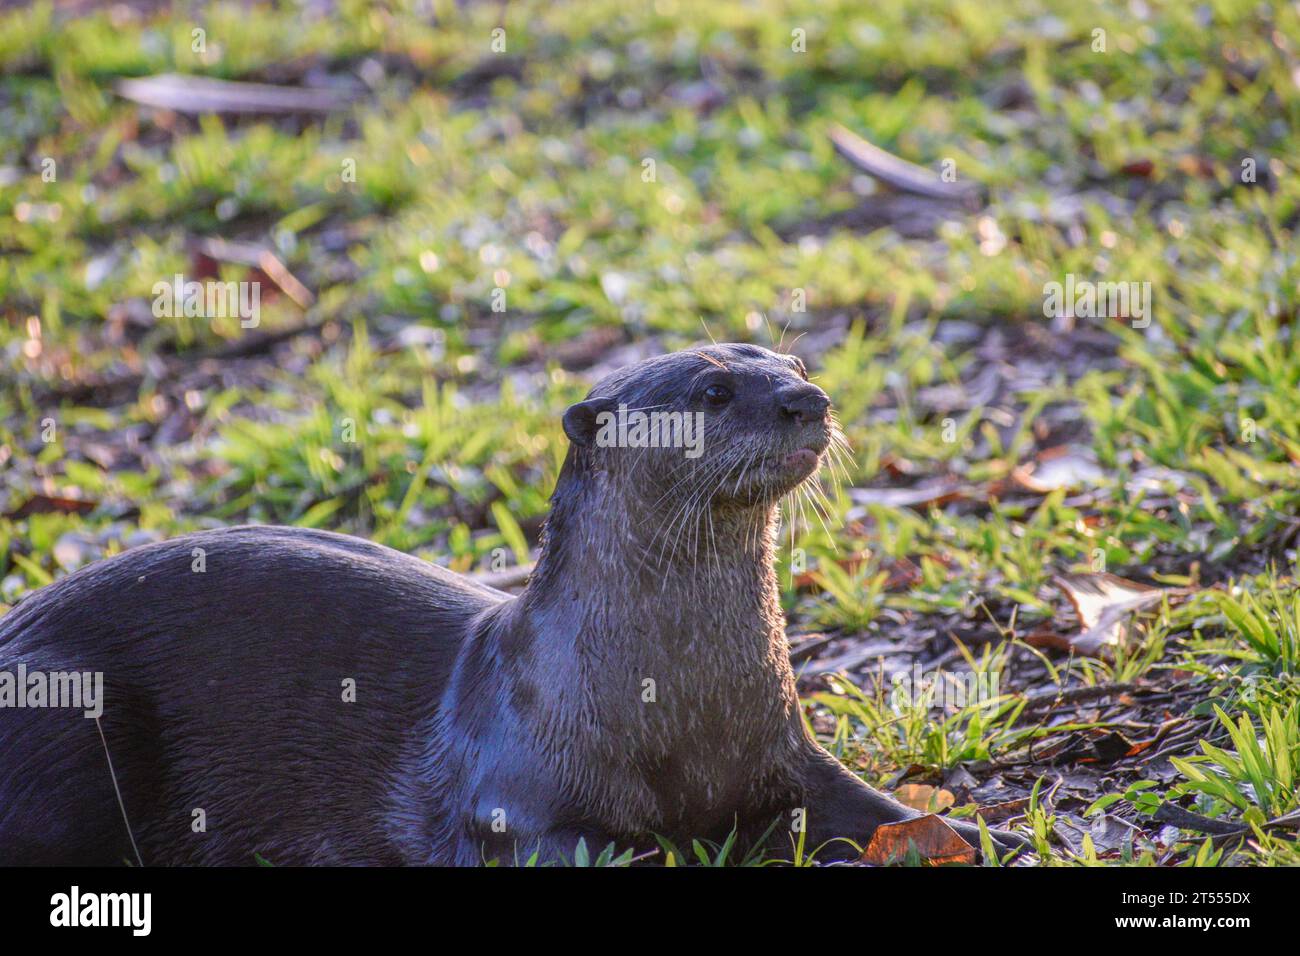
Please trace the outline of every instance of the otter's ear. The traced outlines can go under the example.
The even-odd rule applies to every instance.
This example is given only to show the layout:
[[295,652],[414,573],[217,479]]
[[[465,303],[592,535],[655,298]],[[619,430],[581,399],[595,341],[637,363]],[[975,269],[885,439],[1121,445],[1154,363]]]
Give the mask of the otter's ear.
[[599,417],[603,412],[612,412],[616,405],[611,399],[597,398],[584,401],[576,404],[567,409],[563,417],[563,427],[566,434],[574,445],[588,446],[594,441],[600,426]]

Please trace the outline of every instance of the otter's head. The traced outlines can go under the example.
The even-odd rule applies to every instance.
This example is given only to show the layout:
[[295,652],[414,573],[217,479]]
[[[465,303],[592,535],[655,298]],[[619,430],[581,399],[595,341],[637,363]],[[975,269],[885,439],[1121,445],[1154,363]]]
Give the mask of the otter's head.
[[768,507],[815,474],[832,443],[839,440],[826,392],[809,382],[804,364],[796,357],[745,344],[720,344],[654,357],[613,373],[594,386],[587,399],[567,409],[562,424],[573,445],[566,467],[590,473],[605,472],[623,494],[639,495],[643,514],[669,516],[686,509],[696,513]]

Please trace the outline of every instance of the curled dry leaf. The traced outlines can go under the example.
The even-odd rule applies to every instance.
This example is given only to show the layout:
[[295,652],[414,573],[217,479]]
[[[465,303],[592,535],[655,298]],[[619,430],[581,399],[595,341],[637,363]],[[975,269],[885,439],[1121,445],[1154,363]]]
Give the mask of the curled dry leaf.
[[934,199],[949,200],[963,200],[973,195],[977,189],[969,182],[948,182],[929,170],[901,158],[880,148],[840,125],[831,126],[829,134],[832,143],[837,152],[857,168],[897,189]]
[[902,861],[906,858],[910,846],[914,846],[921,859],[928,865],[960,864],[975,865],[977,852],[941,818],[932,813],[921,817],[877,827],[861,858],[862,862],[877,865],[885,865]]
[[1027,643],[1098,657],[1106,656],[1126,639],[1128,621],[1134,613],[1158,603],[1167,596],[1179,596],[1188,593],[1187,589],[1154,587],[1125,579],[1109,573],[1090,573],[1057,576],[1054,581],[1074,606],[1080,620],[1081,630],[1075,635],[1062,635],[1052,631],[1040,630],[1026,637]]

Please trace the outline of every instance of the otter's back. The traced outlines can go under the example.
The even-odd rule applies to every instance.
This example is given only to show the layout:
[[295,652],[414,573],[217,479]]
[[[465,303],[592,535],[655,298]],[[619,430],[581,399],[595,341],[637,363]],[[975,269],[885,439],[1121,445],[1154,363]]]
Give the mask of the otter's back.
[[[386,794],[418,727],[433,714],[471,618],[509,597],[412,557],[348,536],[302,529],[245,527],[190,535],[134,550],[80,571],[32,595],[0,620],[0,670],[102,672],[103,728],[144,862],[250,862],[255,851],[275,862],[393,861],[393,849],[378,842]],[[124,833],[96,725],[79,711],[30,710],[0,713],[0,844],[21,831],[40,844],[42,832],[89,832],[70,816],[118,822],[101,836],[120,855]],[[207,832],[195,832],[196,810],[202,810]]]

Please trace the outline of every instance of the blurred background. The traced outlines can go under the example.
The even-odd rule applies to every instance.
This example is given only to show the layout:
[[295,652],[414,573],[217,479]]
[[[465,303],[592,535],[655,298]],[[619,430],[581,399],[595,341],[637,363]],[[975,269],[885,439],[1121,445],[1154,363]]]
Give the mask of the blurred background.
[[[881,699],[855,693],[913,665],[999,668],[1005,689],[1155,681],[1167,697],[1127,713],[1135,743],[1192,699],[1202,704],[1188,741],[1222,734],[1207,699],[1265,719],[1234,693],[1261,674],[1257,697],[1294,711],[1295,543],[1300,496],[1300,358],[1295,343],[1300,17],[1296,3],[907,0],[900,2],[323,2],[293,3],[41,3],[0,8],[0,606],[102,555],[187,530],[252,521],[350,531],[465,572],[528,564],[565,446],[558,415],[603,373],[641,357],[715,338],[755,342],[800,353],[833,398],[856,454],[845,481],[782,535],[781,584],[817,725],[841,751]],[[861,767],[875,781],[915,765],[943,792],[983,802],[1023,798],[1035,776],[952,783],[952,768],[1054,732],[970,708],[886,723]],[[1050,307],[1048,287],[1074,280],[1149,289],[1149,311]],[[188,283],[257,292],[256,312],[185,306]],[[1147,769],[1077,779],[1076,812]],[[1096,628],[1100,612],[1137,594],[1155,620]],[[1263,605],[1223,607],[1243,582]],[[1159,791],[1189,779],[1165,760]],[[1081,815],[1063,845],[1078,850]],[[1098,709],[1095,728],[1121,718]]]

